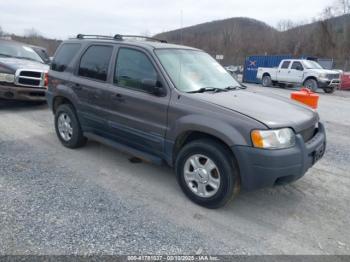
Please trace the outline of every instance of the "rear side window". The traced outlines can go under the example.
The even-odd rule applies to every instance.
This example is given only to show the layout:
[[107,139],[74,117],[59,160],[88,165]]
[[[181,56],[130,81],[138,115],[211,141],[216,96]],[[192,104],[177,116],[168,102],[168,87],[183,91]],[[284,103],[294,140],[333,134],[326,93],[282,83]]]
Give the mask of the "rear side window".
[[112,55],[113,47],[111,46],[93,45],[95,46],[90,46],[81,58],[79,68],[78,75],[89,78],[103,81],[107,81],[107,77],[110,60]]
[[283,62],[283,63],[281,68],[284,69],[288,69],[290,64],[290,61],[287,61]]
[[51,67],[52,70],[61,72],[65,71],[67,67],[81,47],[81,45],[76,43],[66,43],[61,46],[52,62]]

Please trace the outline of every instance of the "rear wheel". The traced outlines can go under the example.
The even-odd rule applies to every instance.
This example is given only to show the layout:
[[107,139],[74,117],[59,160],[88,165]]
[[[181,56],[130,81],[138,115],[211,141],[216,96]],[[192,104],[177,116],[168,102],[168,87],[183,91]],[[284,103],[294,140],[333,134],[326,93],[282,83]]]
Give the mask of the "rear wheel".
[[270,87],[272,84],[272,80],[270,76],[268,75],[264,75],[262,81],[262,85],[265,87]]
[[318,88],[318,82],[314,79],[308,79],[304,82],[304,86],[310,90],[315,92]]
[[235,165],[230,152],[224,146],[217,142],[209,139],[204,139],[202,140],[194,141],[184,147],[179,153],[175,164],[178,182],[186,196],[199,205],[209,208],[218,208],[224,205],[232,199],[237,191],[239,183],[239,176],[238,171]]
[[79,122],[74,109],[71,105],[67,104],[61,104],[57,109],[55,115],[55,127],[56,133],[59,139],[64,146],[70,148],[76,148],[81,147],[86,144],[87,139],[83,135]]

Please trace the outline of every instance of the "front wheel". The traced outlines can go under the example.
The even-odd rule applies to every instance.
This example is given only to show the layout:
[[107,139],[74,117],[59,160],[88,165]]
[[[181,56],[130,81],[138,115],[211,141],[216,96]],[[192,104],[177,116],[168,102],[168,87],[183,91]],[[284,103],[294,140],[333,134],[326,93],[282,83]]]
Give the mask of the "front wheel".
[[335,87],[325,87],[324,90],[325,93],[334,93],[335,91]]
[[224,146],[217,142],[209,139],[205,139],[192,142],[184,147],[179,153],[175,165],[178,182],[186,196],[194,202],[202,206],[213,209],[221,207],[231,200],[238,191],[239,185],[239,177],[238,170],[233,160],[230,152]]
[[308,89],[315,92],[318,88],[318,82],[314,79],[309,79],[304,82],[304,86]]

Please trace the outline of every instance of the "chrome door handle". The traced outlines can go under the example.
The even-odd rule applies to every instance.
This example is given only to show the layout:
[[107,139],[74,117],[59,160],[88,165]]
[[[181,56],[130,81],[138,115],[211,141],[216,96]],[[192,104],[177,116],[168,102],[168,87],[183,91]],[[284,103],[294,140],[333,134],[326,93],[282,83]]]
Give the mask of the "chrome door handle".
[[125,100],[122,94],[116,93],[118,94],[115,94],[112,96],[114,100],[121,102],[125,101]]
[[79,91],[83,89],[81,85],[79,84],[75,84],[74,86],[74,90],[75,89]]

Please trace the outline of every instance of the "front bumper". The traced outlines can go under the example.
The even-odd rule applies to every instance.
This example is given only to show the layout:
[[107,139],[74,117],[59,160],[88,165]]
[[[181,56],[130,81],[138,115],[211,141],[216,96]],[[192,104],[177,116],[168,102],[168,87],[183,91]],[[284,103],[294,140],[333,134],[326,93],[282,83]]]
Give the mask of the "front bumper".
[[277,150],[267,150],[244,146],[237,146],[231,147],[234,153],[238,162],[241,176],[241,189],[248,191],[266,187],[270,187],[275,185],[288,183],[296,180],[302,177],[324,154],[326,146],[326,138],[325,129],[322,123],[319,123],[319,127],[317,132],[311,140],[305,143],[301,135],[297,135],[296,140],[296,145],[292,148]]
[[331,87],[336,87],[336,88],[340,86],[340,79],[331,79],[333,80],[327,79],[319,79],[318,82],[320,88]]
[[23,87],[12,85],[6,85],[0,84],[0,98],[15,100],[30,101],[44,101],[46,100],[45,95],[46,89],[44,88],[37,88]]

